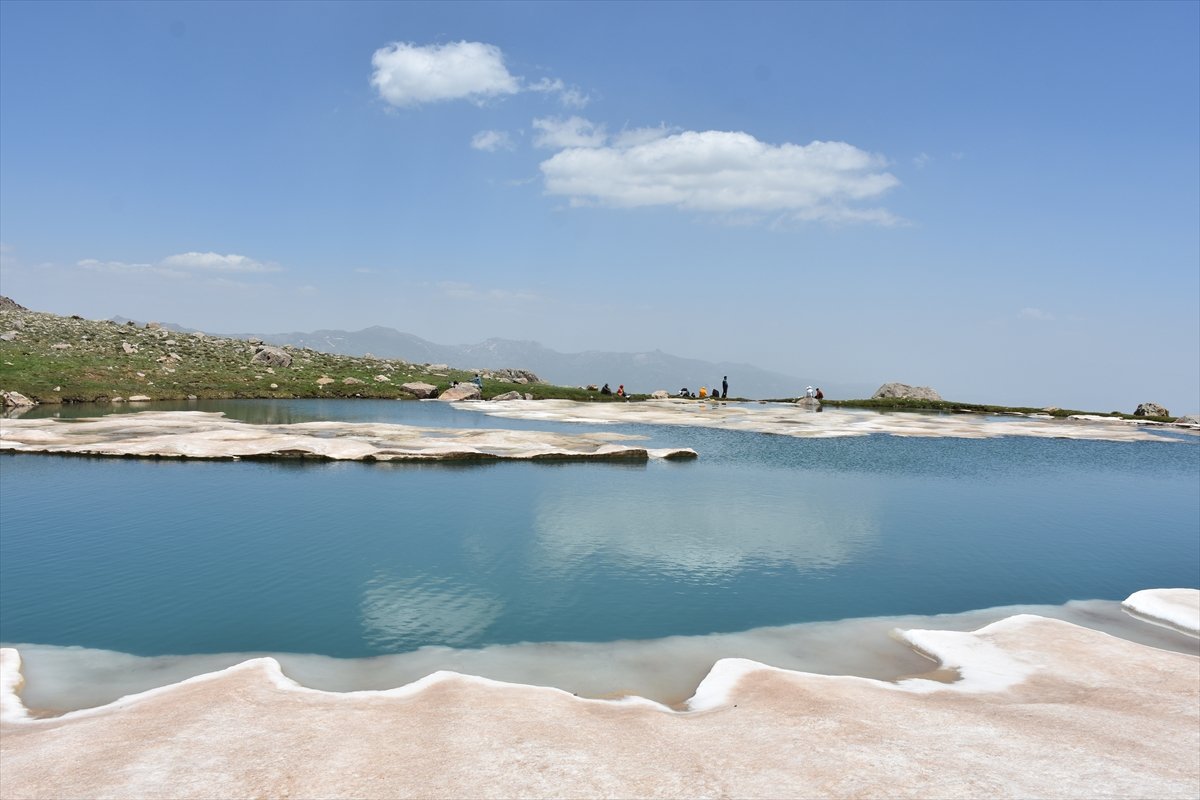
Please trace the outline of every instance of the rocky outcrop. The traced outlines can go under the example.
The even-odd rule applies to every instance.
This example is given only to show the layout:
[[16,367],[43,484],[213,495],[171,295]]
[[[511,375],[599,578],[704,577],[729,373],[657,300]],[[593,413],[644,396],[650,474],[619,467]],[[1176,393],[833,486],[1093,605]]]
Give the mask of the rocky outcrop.
[[401,385],[401,389],[419,399],[425,399],[435,397],[437,392],[436,386],[423,382],[409,382]]
[[0,311],[28,311],[28,309],[22,306],[6,296],[0,296]]
[[820,401],[815,398],[805,397],[801,397],[795,401],[795,405],[812,410],[818,410],[822,407]]
[[512,369],[501,369],[497,370],[485,370],[479,371],[482,377],[497,381],[522,385],[530,383],[538,383],[542,381],[536,374],[528,370]]
[[440,394],[437,399],[443,401],[449,402],[467,400],[478,400],[482,398],[482,393],[480,389],[476,384],[468,382],[463,382],[451,387]]
[[1170,413],[1167,409],[1155,403],[1149,402],[1138,404],[1133,416],[1169,417]]
[[1194,415],[1185,415],[1175,419],[1175,424],[1193,426],[1200,426],[1200,416]]
[[2,405],[7,408],[16,407],[30,407],[36,405],[35,402],[19,392],[11,391],[2,391],[0,395],[2,398]]
[[291,354],[278,347],[263,345],[259,345],[255,347],[255,352],[250,364],[274,367],[290,367],[292,363],[292,358]]
[[652,398],[657,399],[666,399],[669,397],[669,393],[665,390],[655,390],[651,395]]
[[492,401],[498,401],[519,400],[523,398],[520,392],[515,391],[511,391],[491,398]]
[[901,383],[884,383],[877,391],[871,399],[914,399],[936,401],[942,401],[941,397],[934,389],[927,387],[916,387]]

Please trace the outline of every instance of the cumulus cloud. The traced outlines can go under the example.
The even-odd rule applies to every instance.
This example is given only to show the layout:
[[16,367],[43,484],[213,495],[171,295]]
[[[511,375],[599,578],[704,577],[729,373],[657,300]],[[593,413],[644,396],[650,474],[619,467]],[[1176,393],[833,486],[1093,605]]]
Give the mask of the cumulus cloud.
[[411,43],[395,42],[375,51],[372,58],[373,71],[371,84],[385,101],[397,107],[417,106],[423,103],[463,99],[478,102],[488,98],[518,93],[521,82],[507,70],[501,50],[497,46],[476,42],[459,41],[442,45],[416,45]]
[[600,147],[605,144],[608,138],[605,127],[578,116],[573,116],[566,119],[550,117],[533,119],[532,125],[535,130],[534,145],[541,148],[551,149]]
[[577,87],[567,85],[561,79],[546,77],[530,82],[509,72],[502,51],[494,45],[478,42],[459,41],[440,45],[420,45],[403,42],[394,42],[375,51],[372,57],[373,72],[369,81],[387,103],[397,107],[411,107],[434,102],[460,100],[481,103],[489,99],[525,92],[555,95],[563,106],[570,108],[583,108],[591,99]]
[[[617,207],[667,206],[709,212],[782,212],[799,221],[862,222],[890,225],[900,221],[886,209],[858,207],[852,204],[876,199],[900,182],[885,170],[886,160],[844,142],[815,141],[807,145],[763,143],[745,132],[687,131],[667,134],[665,130],[647,129],[608,142],[601,126],[579,126],[573,119],[539,128],[547,145],[565,147],[540,165],[547,193],[567,197],[572,205],[594,204]],[[580,142],[571,145],[572,133]]]
[[489,152],[494,152],[500,149],[513,149],[513,143],[510,136],[507,132],[491,130],[485,130],[475,134],[471,141],[471,147],[478,150]]

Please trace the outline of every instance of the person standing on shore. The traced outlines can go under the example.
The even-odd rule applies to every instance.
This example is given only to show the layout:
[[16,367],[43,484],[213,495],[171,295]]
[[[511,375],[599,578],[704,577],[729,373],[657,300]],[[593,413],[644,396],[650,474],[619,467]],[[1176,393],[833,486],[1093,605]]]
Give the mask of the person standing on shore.
[[723,400],[727,398],[728,386],[728,381],[727,383],[728,375],[723,376],[722,384],[721,397]]

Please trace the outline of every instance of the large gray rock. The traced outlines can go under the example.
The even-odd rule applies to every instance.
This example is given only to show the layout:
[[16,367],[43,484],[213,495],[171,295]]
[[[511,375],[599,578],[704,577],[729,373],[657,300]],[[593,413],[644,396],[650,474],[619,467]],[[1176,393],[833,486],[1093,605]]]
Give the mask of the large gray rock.
[[1200,426],[1200,416],[1194,415],[1187,415],[1175,419],[1175,423],[1181,425]]
[[402,384],[400,388],[404,391],[420,399],[424,399],[434,397],[437,391],[436,386],[423,382],[410,382]]
[[2,406],[7,407],[30,407],[37,404],[22,394],[14,391],[4,391],[0,393],[3,400]]
[[290,367],[292,363],[292,356],[281,348],[272,346],[260,345],[255,348],[255,355],[251,358],[251,363],[257,365],[262,365],[274,367]]
[[492,401],[497,401],[518,400],[522,399],[521,393],[514,391],[509,391],[511,392],[504,393],[491,398]]
[[1160,405],[1150,402],[1146,402],[1138,405],[1134,412],[1134,416],[1170,417],[1169,411]]
[[899,398],[941,401],[941,396],[930,387],[916,387],[900,383],[886,383],[877,390],[871,399],[882,399]]
[[468,382],[463,382],[444,391],[438,396],[437,400],[449,402],[467,400],[477,400],[481,399],[482,393],[480,389],[476,384]]

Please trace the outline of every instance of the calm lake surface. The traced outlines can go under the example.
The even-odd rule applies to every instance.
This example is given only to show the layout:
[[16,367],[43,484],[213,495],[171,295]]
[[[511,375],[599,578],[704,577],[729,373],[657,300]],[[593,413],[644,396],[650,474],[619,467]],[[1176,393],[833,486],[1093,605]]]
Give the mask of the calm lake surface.
[[[441,427],[619,431],[644,436],[651,446],[693,446],[701,455],[693,462],[444,465],[158,461],[22,455],[0,455],[0,641],[83,646],[143,655],[268,651],[355,657],[404,652],[428,645],[471,647],[519,642],[606,641],[726,632],[800,622],[886,615],[947,613],[1012,604],[1059,604],[1071,599],[1121,599],[1140,588],[1200,586],[1200,446],[1197,441],[1124,443],[1014,438],[983,440],[874,437],[809,439],[683,427],[589,426],[497,419],[434,402],[305,400],[157,404],[154,408],[216,410],[251,422],[382,421]],[[58,409],[65,416],[110,413],[111,407]]]

